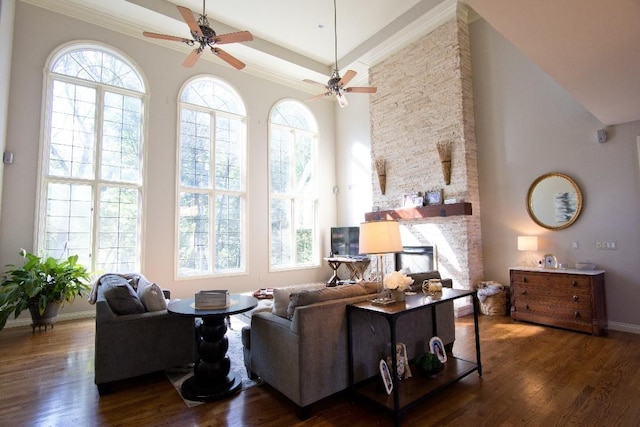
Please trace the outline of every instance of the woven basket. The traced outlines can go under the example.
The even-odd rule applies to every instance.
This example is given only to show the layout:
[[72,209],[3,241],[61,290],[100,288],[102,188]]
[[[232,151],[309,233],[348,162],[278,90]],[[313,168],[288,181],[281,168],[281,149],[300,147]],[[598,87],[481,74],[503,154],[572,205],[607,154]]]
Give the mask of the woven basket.
[[490,316],[502,316],[506,315],[506,294],[507,293],[503,292],[492,296],[488,296],[484,302],[480,301],[480,310],[482,314]]
[[[484,302],[479,300],[480,306],[480,312],[485,315],[492,316],[502,316],[507,315],[507,298],[508,288],[504,288],[504,290],[498,294],[487,296]],[[500,283],[492,281],[480,281],[476,288],[479,289],[489,285],[498,285],[502,286]]]

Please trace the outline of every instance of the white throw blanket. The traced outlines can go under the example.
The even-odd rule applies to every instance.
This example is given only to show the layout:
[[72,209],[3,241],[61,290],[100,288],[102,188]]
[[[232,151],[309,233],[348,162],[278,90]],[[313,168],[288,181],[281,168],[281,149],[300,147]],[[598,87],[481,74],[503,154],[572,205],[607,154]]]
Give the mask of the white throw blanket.
[[504,286],[500,284],[485,284],[479,289],[477,293],[478,297],[481,302],[485,302],[487,297],[498,294],[504,291]]

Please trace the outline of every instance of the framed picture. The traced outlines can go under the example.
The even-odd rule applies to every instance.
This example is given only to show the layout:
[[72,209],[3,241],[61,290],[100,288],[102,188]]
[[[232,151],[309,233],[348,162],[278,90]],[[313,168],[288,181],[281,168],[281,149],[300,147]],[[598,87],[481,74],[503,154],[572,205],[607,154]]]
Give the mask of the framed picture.
[[403,207],[416,207],[415,203],[420,199],[420,205],[418,206],[422,206],[422,197],[420,197],[418,193],[411,193],[409,194],[405,194],[403,197]]
[[426,194],[426,199],[427,205],[433,205],[442,204],[443,202],[443,191],[444,190],[440,189],[438,190],[428,191]]
[[388,395],[393,391],[393,383],[389,368],[387,364],[384,359],[381,359],[379,365],[380,372],[382,380],[384,384],[385,390]]
[[415,207],[419,207],[423,206],[424,202],[424,196],[414,196],[412,200],[414,208]]
[[443,342],[439,337],[435,336],[430,339],[429,344],[430,351],[435,354],[442,363],[446,363],[447,357]]

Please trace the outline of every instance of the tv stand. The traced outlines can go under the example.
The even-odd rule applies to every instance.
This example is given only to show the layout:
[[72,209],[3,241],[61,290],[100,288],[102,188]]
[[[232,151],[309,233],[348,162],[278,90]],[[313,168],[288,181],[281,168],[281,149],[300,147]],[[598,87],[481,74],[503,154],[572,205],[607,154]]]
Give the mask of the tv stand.
[[[333,270],[333,275],[327,282],[327,286],[334,286],[346,283],[354,283],[363,279],[364,273],[370,262],[370,258],[359,258],[337,257],[329,257],[324,259]],[[340,279],[338,275],[338,269],[343,264],[346,266],[349,272],[349,278],[345,281]]]

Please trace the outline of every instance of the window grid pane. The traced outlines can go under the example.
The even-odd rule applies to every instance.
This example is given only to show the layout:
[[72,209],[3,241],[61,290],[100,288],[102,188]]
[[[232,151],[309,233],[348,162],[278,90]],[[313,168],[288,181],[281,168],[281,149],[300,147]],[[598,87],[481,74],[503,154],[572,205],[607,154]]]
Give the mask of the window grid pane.
[[215,249],[216,270],[221,271],[236,271],[240,270],[242,263],[241,257],[242,227],[241,197],[221,195],[216,197],[216,216]]
[[102,187],[100,193],[98,220],[98,243],[96,267],[102,271],[135,271],[137,256],[139,236],[139,220],[138,216],[139,194],[137,189],[111,187]]
[[270,135],[270,168],[271,192],[278,194],[288,194],[291,190],[291,172],[290,168],[291,160],[291,151],[293,135],[291,131],[278,127],[272,125]]
[[46,187],[46,207],[44,241],[44,255],[56,258],[65,257],[72,254],[77,254],[84,265],[90,265],[91,242],[92,192],[91,186],[87,185],[59,183],[49,183]]
[[140,182],[141,178],[139,169],[141,161],[140,149],[141,143],[140,124],[142,120],[142,101],[138,98],[107,92],[104,97],[103,136],[101,175],[102,179],[112,181],[136,183]]
[[95,122],[95,106],[96,90],[71,83],[54,81],[51,120],[48,169],[50,176],[71,178],[94,179]]
[[242,132],[240,120],[217,116],[216,123],[216,139],[215,143],[216,155],[216,189],[233,190],[238,191],[242,189],[242,159],[241,142]]
[[197,188],[210,188],[211,138],[211,114],[187,109],[183,109],[182,113],[181,128],[180,157],[180,177],[182,186]]
[[179,259],[178,264],[180,275],[187,276],[208,273],[210,270],[210,244],[209,227],[210,221],[209,200],[209,196],[205,194],[193,193],[182,193],[180,197],[179,220]]
[[286,266],[291,264],[292,255],[291,210],[291,202],[288,200],[276,199],[272,199],[270,211],[271,215],[271,266]]

